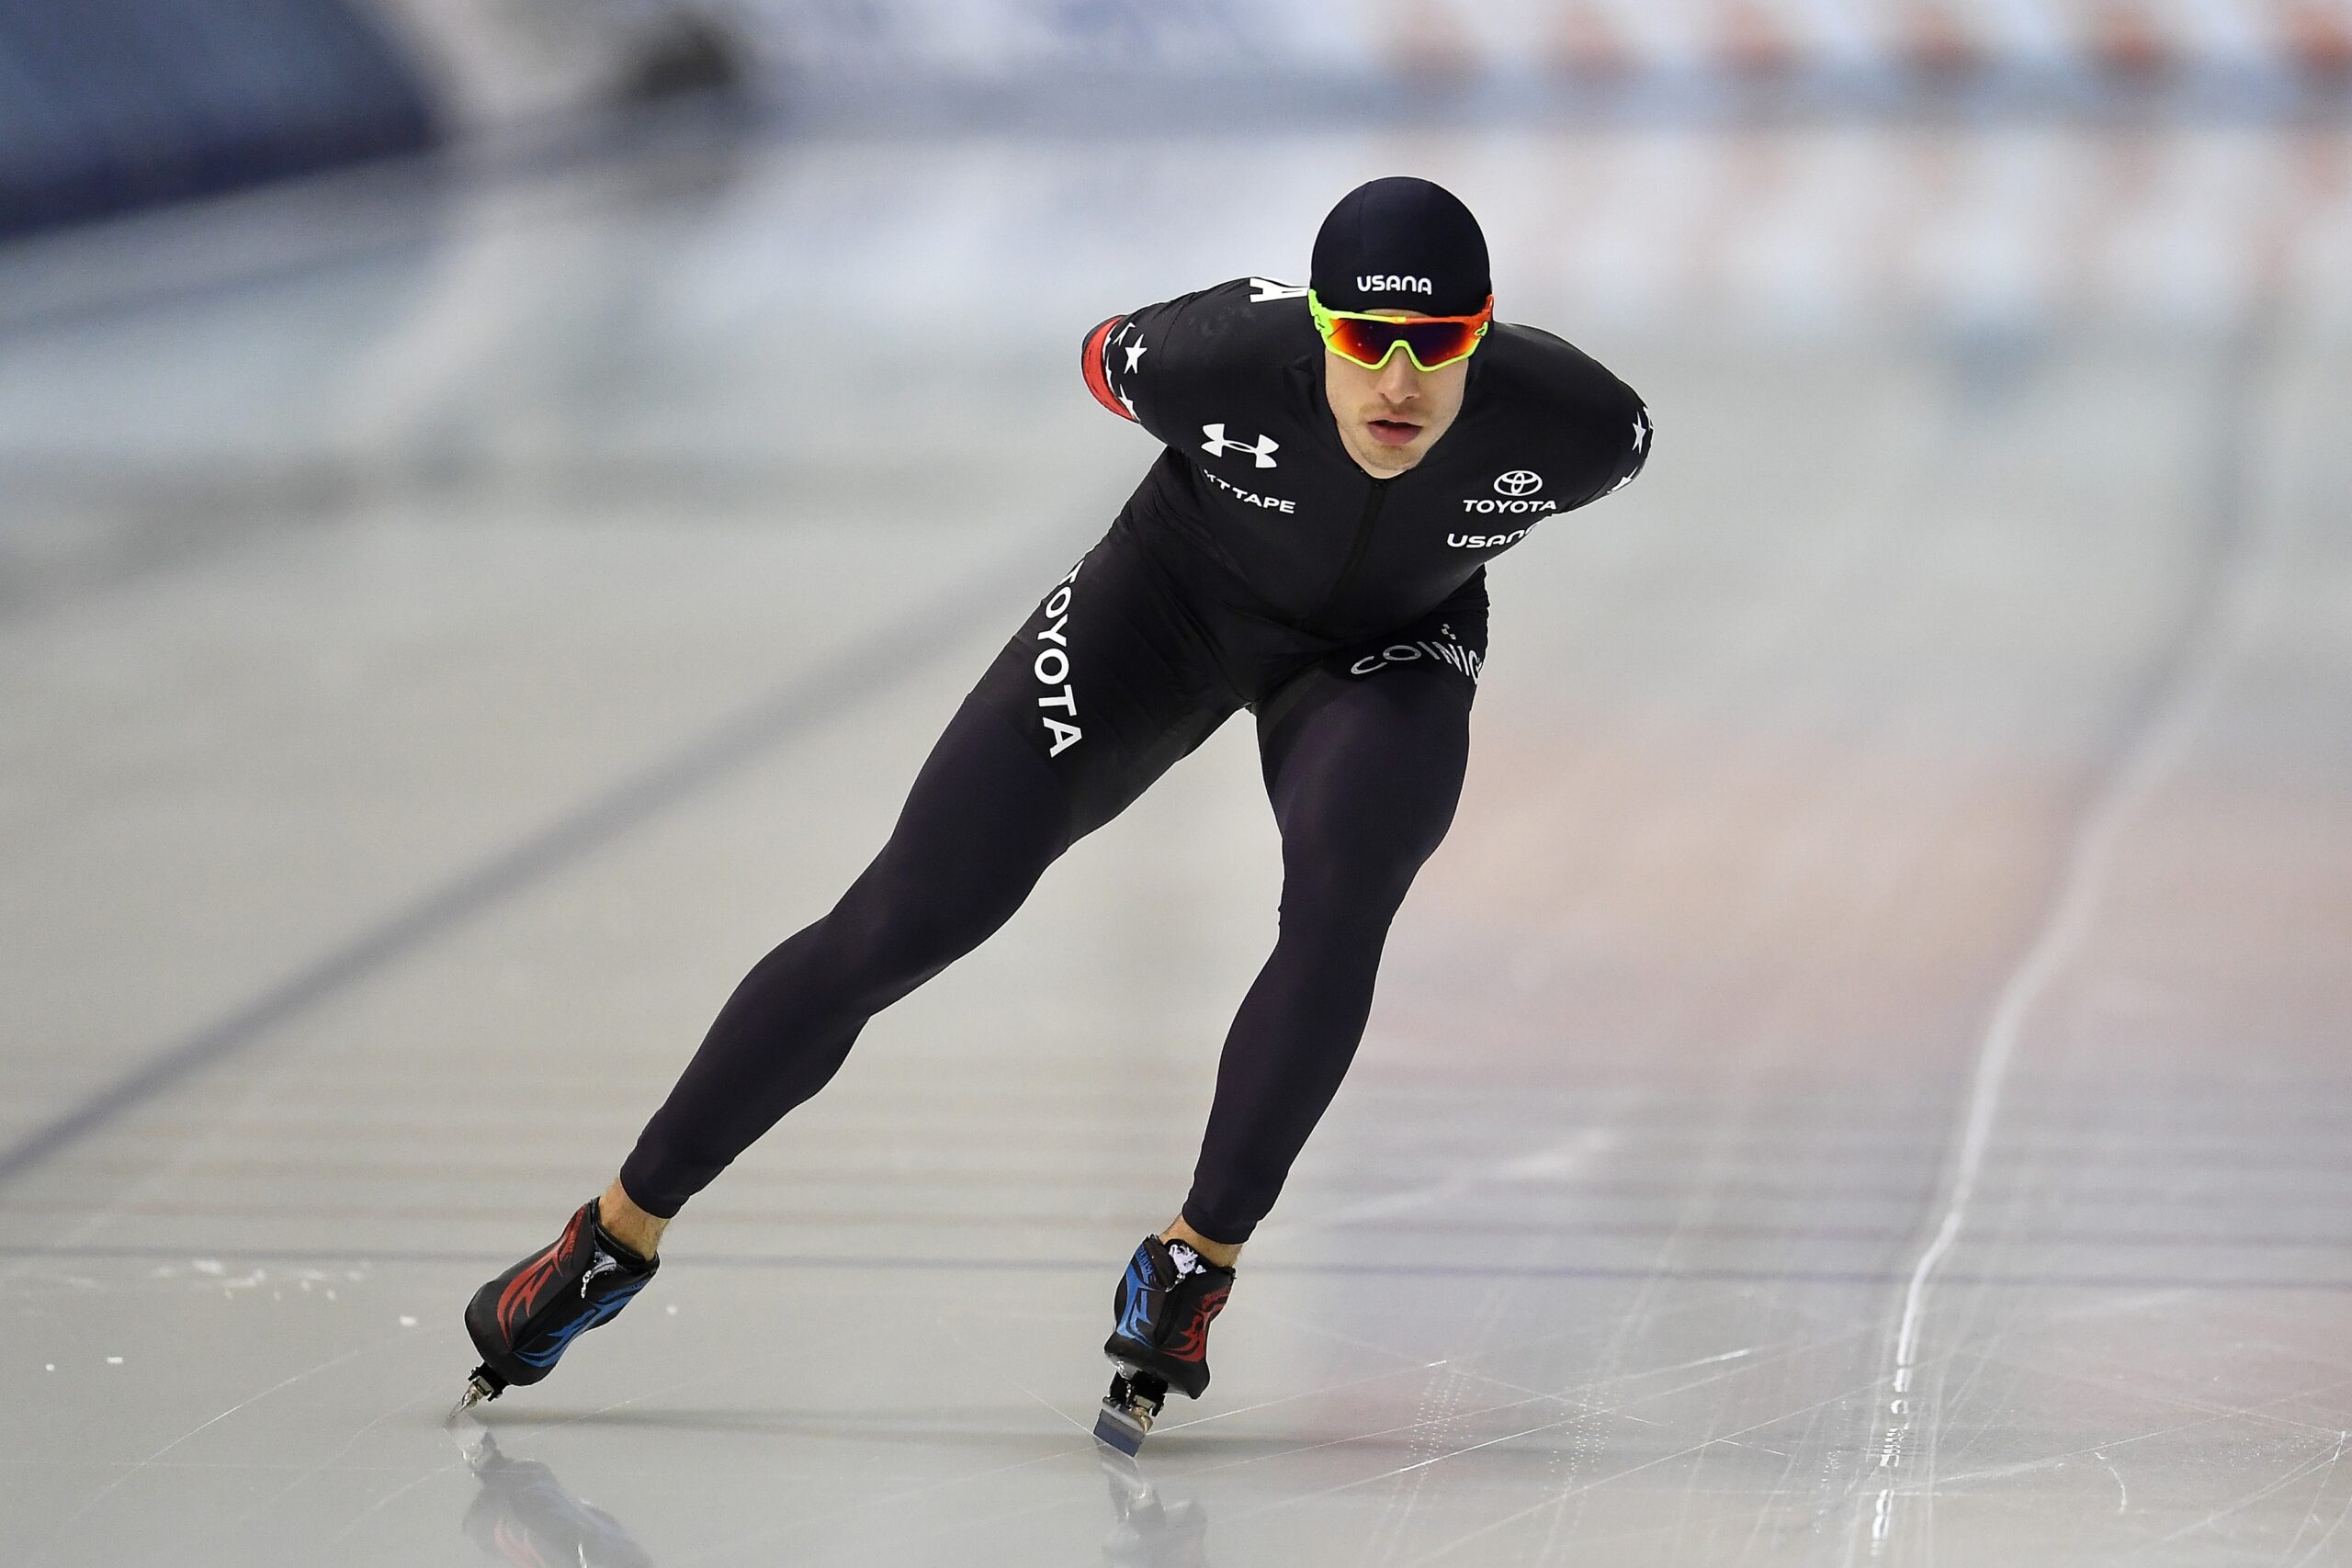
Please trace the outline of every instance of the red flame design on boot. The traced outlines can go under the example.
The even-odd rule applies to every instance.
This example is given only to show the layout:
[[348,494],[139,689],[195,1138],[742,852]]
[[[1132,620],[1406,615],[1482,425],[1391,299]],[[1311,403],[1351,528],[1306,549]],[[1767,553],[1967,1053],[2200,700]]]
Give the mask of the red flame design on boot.
[[510,1345],[517,1341],[519,1328],[537,1305],[539,1296],[573,1246],[587,1210],[576,1211],[559,1241],[518,1274],[501,1294],[495,1314],[499,1326]]
[[1229,1286],[1213,1291],[1204,1295],[1197,1304],[1193,1320],[1175,1335],[1164,1348],[1164,1354],[1186,1363],[1204,1360],[1207,1332],[1210,1325],[1224,1306],[1230,1293]]

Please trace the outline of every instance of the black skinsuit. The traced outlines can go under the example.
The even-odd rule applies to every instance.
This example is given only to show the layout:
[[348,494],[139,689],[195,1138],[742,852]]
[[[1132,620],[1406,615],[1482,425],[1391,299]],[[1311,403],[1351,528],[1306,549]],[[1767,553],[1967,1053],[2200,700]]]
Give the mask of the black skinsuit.
[[1246,1241],[1344,1076],[1366,1022],[1383,941],[1412,878],[1449,827],[1466,760],[1468,715],[1486,647],[1485,562],[1552,517],[1623,487],[1647,458],[1650,422],[1635,394],[1585,355],[1548,333],[1497,322],[1469,361],[1461,413],[1416,467],[1375,480],[1347,457],[1323,391],[1323,352],[1302,290],[1250,277],[1111,319],[1087,334],[1080,368],[1095,398],[1166,444],[1108,533],[1046,597],[985,673],[925,762],[888,843],[831,913],[774,950],[742,982],[621,1172],[625,1190],[650,1213],[667,1216],[837,1069],[867,1019],[967,953],[1012,916],[1047,863],[1119,811],[1240,707],[1252,710],[1285,860],[1280,937],[1226,1039],[1210,1120],[1183,1215],[1203,1235]]

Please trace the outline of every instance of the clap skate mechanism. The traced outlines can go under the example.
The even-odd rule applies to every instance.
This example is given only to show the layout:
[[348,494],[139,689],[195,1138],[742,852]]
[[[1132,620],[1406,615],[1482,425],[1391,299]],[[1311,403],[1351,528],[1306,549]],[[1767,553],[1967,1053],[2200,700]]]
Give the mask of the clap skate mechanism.
[[458,1401],[446,1419],[452,1422],[462,1416],[478,1405],[497,1398],[507,1385],[507,1382],[485,1363],[478,1367],[469,1377]]
[[1125,1363],[1114,1363],[1118,1368],[1103,1401],[1092,1433],[1097,1439],[1131,1457],[1138,1453],[1142,1441],[1164,1406],[1169,1386],[1166,1378]]

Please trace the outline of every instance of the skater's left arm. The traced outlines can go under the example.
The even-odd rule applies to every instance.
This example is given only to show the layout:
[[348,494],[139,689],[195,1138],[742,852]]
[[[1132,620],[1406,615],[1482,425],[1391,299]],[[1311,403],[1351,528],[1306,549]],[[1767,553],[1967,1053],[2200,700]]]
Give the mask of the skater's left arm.
[[1565,428],[1575,432],[1570,469],[1578,475],[1570,511],[1611,494],[1628,485],[1642,472],[1649,457],[1654,428],[1647,407],[1638,393],[1589,358],[1583,363],[1586,373],[1572,378],[1564,389],[1564,405],[1558,412]]
[[1646,404],[1623,383],[1615,383],[1621,397],[1611,399],[1594,420],[1592,480],[1577,505],[1583,505],[1611,494],[1631,483],[1643,471],[1648,458],[1654,428]]
[[1497,389],[1521,411],[1524,434],[1537,442],[1566,481],[1557,486],[1563,510],[1574,510],[1622,490],[1643,471],[1650,453],[1654,431],[1650,413],[1642,397],[1598,361],[1561,337],[1539,328],[1515,324],[1504,328],[1512,355],[1489,372],[1501,378]]

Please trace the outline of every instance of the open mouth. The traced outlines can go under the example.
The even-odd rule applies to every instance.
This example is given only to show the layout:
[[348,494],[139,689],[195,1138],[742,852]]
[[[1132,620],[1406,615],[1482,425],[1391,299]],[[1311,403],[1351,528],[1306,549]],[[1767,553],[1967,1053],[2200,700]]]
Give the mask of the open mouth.
[[1374,439],[1385,445],[1398,446],[1408,444],[1421,433],[1422,427],[1419,423],[1404,421],[1374,419],[1367,422],[1367,426]]

